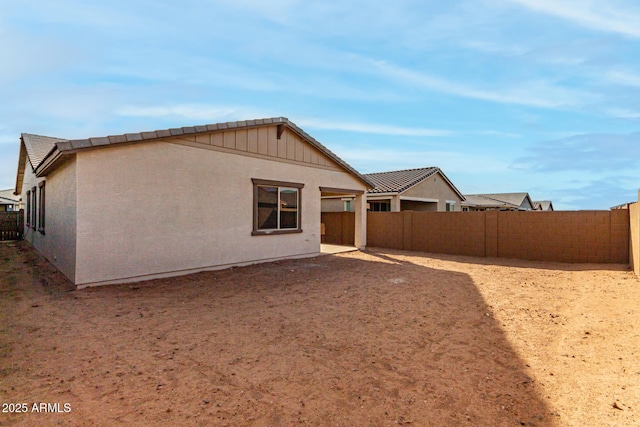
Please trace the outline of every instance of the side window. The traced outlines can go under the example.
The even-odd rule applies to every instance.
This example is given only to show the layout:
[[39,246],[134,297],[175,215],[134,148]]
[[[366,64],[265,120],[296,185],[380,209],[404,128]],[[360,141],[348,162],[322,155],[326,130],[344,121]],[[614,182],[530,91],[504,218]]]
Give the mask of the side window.
[[274,181],[256,179],[252,179],[254,190],[254,200],[253,205],[254,213],[253,230],[252,234],[257,235],[280,234],[287,233],[302,232],[301,225],[301,191],[303,184]]
[[45,232],[45,181],[39,182],[39,194],[38,217],[38,231],[44,234]]
[[31,192],[29,189],[26,194],[26,205],[25,216],[26,214],[25,225],[30,227],[31,223]]
[[36,187],[32,187],[31,192],[31,225],[35,230],[36,226],[36,223],[37,219],[36,214]]
[[369,203],[370,209],[371,211],[378,212],[386,212],[390,211],[390,202],[386,201],[381,201],[383,202],[371,202]]

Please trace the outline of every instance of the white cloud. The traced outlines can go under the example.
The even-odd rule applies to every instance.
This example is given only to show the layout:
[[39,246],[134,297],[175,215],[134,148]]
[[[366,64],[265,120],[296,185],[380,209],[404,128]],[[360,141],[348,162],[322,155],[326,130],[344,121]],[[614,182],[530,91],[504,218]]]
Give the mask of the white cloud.
[[636,87],[640,87],[640,75],[627,72],[623,71],[615,70],[617,71],[610,71],[606,76],[608,81],[618,84],[626,86]]
[[368,147],[354,147],[335,144],[330,147],[336,154],[363,173],[370,173],[384,171],[436,166],[441,168],[448,175],[452,173],[467,173],[471,170],[482,172],[478,169],[478,165],[482,165],[482,171],[491,171],[491,173],[508,172],[510,168],[508,162],[500,159],[496,156],[486,156],[470,153],[429,150],[422,151],[416,150],[389,149]]
[[481,135],[495,136],[499,137],[512,138],[521,138],[522,136],[521,134],[492,130],[478,130],[480,131],[475,131],[470,133]]
[[611,108],[605,112],[610,116],[619,118],[630,119],[640,119],[640,111],[620,108]]
[[4,66],[0,67],[0,78],[5,82],[15,80],[23,80],[29,77],[44,75],[63,69],[67,69],[83,60],[83,54],[77,49],[54,36],[49,35],[45,36],[29,34],[20,29],[10,28],[0,29],[0,55],[4,60]]
[[[203,120],[209,123],[220,121],[227,121],[271,117],[275,115],[243,107],[207,105],[203,104],[179,104],[168,106],[125,106],[116,110],[116,114],[121,116],[136,117],[167,118],[184,118],[192,120]],[[405,136],[439,137],[451,135],[452,131],[414,127],[406,127],[356,122],[342,122],[329,119],[307,118],[294,119],[296,124],[304,128],[387,135]]]
[[336,121],[329,119],[322,119],[305,118],[295,121],[298,125],[312,129],[333,130],[352,132],[376,134],[400,136],[412,136],[435,137],[447,136],[453,133],[447,130],[409,127],[403,127],[391,125],[374,124],[368,123],[344,122]]
[[197,120],[202,120],[208,123],[237,120],[244,120],[248,118],[255,118],[270,117],[270,115],[262,114],[237,107],[208,105],[202,104],[178,104],[170,106],[125,106],[116,110],[116,114],[121,116],[138,117],[167,118],[183,118]]
[[637,181],[635,177],[616,174],[617,175],[603,176],[599,179],[595,179],[587,177],[583,179],[578,179],[571,182],[565,181],[551,185],[536,187],[534,191],[545,194],[547,198],[552,199],[556,210],[560,209],[564,210],[569,209],[608,209],[613,206],[634,201],[637,199]]
[[640,132],[627,134],[601,133],[584,134],[574,135],[570,137],[555,140],[538,142],[527,149],[528,155],[515,160],[514,168],[527,170],[552,172],[569,171],[602,173],[611,171],[636,170],[640,164]]
[[372,66],[382,75],[402,83],[407,83],[424,89],[451,94],[457,96],[499,103],[545,108],[577,107],[585,104],[592,95],[561,87],[554,86],[543,80],[521,82],[515,87],[492,90],[488,89],[480,89],[464,84],[451,81],[394,65],[384,61],[370,61]]
[[640,10],[622,5],[617,8],[611,5],[612,1],[586,0],[507,0],[538,12],[560,17],[585,27],[597,30],[625,35],[636,38],[640,38]]
[[267,2],[260,0],[220,0],[217,2],[229,7],[242,9],[250,13],[260,13],[268,19],[281,24],[285,24],[289,22],[295,5],[300,1],[298,0],[271,0]]
[[498,55],[511,56],[521,56],[526,54],[530,51],[522,46],[510,45],[506,43],[500,43],[477,40],[465,40],[460,44],[464,48],[468,48],[479,52]]

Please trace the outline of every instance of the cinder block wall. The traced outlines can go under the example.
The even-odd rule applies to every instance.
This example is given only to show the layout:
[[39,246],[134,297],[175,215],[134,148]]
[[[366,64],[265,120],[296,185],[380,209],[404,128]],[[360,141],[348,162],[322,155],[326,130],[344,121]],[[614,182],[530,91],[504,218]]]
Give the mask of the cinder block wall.
[[325,233],[321,239],[321,243],[344,245],[354,245],[355,231],[355,212],[323,212],[321,215],[321,221],[325,226]]
[[404,235],[404,222],[405,216],[404,212],[368,212],[367,217],[367,246],[388,248],[395,249],[403,249],[412,250],[409,248],[405,248]]
[[475,256],[481,257],[486,256],[486,250],[485,237],[487,233],[487,227],[485,215],[481,212],[456,213],[446,212],[403,212],[405,219],[411,226],[409,230],[405,229],[409,237],[409,250]]
[[628,248],[629,242],[629,219],[628,212],[624,210],[607,211],[503,212],[498,212],[499,235],[498,256],[508,258],[579,263],[627,263],[629,258]]
[[546,261],[582,263],[628,263],[630,242],[629,221],[629,210],[613,210],[609,211],[500,212],[496,211],[476,212],[369,212],[367,238],[369,246],[429,252],[487,257],[499,257]]
[[[640,276],[640,203],[635,203],[629,206],[630,224],[630,233],[631,233],[629,254],[630,252],[630,263],[636,275]],[[640,193],[639,198],[640,200]]]

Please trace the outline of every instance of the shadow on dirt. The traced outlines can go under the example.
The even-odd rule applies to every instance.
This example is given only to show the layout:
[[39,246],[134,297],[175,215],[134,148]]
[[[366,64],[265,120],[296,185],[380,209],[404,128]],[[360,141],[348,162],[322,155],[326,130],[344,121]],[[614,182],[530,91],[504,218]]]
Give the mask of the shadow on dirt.
[[[74,409],[64,420],[82,424],[119,422],[181,424],[190,418],[194,423],[224,425],[369,425],[472,426],[553,425],[553,417],[519,356],[515,353],[468,274],[423,267],[378,253],[369,252],[272,263],[126,285],[108,286],[69,293],[61,292],[46,305],[53,315],[42,318],[26,316],[20,320],[28,328],[40,327],[39,335],[12,339],[14,358],[36,351],[43,372],[59,352],[69,359],[56,366],[58,376],[47,389],[52,398],[67,391]],[[38,285],[40,279],[49,282],[54,272],[42,267],[34,271],[34,283],[17,283],[20,288],[38,287],[41,298],[47,298],[47,287]],[[5,378],[25,392],[40,390],[33,379]],[[48,332],[55,332],[55,352],[46,338]],[[19,262],[29,257],[29,247],[18,258]]]

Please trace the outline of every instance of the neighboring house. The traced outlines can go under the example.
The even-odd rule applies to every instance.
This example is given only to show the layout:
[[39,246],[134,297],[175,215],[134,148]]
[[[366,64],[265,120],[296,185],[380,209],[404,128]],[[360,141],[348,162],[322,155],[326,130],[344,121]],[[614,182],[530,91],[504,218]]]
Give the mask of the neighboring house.
[[551,201],[534,201],[532,202],[533,206],[533,210],[542,211],[554,211],[554,209],[553,205]]
[[355,244],[362,249],[366,244],[366,189],[373,187],[368,180],[288,119],[281,117],[76,140],[22,134],[16,188],[25,202],[25,239],[47,258],[78,287],[135,281],[288,258],[315,256],[320,252],[320,208],[322,195],[356,194]]
[[355,209],[354,196],[349,195],[347,196],[326,196],[322,198],[321,207],[322,212],[353,212]]
[[[435,167],[422,168],[387,172],[365,174],[363,175],[376,186],[367,192],[367,202],[370,211],[390,211],[394,212],[403,211],[460,211],[464,197],[439,168]],[[322,212],[354,211],[353,197],[343,197],[324,197],[322,203]]]
[[0,212],[7,211],[16,211],[20,209],[20,196],[15,196],[13,188],[6,190],[0,190]]
[[637,202],[627,202],[629,203],[625,203],[614,206],[610,208],[611,210],[622,209],[630,209],[630,205],[632,205]]
[[365,174],[365,177],[372,181],[375,187],[367,192],[367,200],[370,211],[390,211],[394,212],[410,210],[415,211],[460,211],[464,197],[460,192],[438,167],[423,168],[377,173]]
[[535,209],[528,193],[523,192],[521,193],[505,193],[483,194],[465,195],[465,200],[462,204],[462,209],[465,211],[503,210],[501,211],[527,211]]

